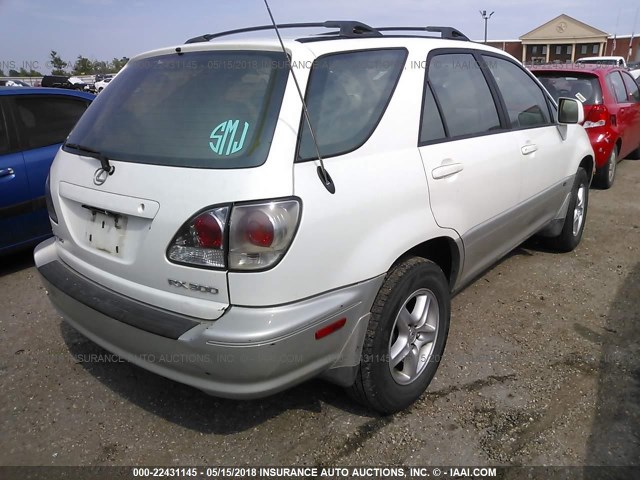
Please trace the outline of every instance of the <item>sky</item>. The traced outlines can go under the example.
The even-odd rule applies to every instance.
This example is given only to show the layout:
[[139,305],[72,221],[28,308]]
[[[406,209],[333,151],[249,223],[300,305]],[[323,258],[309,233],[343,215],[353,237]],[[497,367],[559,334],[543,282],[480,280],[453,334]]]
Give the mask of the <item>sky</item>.
[[[110,60],[114,58],[129,57],[148,50],[182,43],[187,39],[200,34],[270,23],[263,0],[0,0],[0,68],[6,72],[11,68],[36,66],[36,70],[48,74],[49,51],[56,50],[63,59],[72,63],[80,55],[93,60]],[[626,35],[640,32],[640,14],[634,27],[634,22],[640,3],[636,0],[451,0],[443,2],[423,0],[329,0],[315,1],[270,0],[269,4],[278,23],[336,20],[358,20],[373,26],[410,26],[443,25],[456,27],[473,40],[483,40],[484,23],[478,10],[495,11],[488,24],[488,38],[497,40],[515,39],[563,13],[611,34]]]

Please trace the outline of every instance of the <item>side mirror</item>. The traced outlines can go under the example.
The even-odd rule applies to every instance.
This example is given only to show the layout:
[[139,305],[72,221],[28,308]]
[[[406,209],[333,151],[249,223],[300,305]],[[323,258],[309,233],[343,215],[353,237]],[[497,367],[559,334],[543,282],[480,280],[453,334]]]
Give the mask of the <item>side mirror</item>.
[[558,122],[561,124],[581,124],[584,120],[584,109],[582,103],[575,99],[562,97],[558,100]]

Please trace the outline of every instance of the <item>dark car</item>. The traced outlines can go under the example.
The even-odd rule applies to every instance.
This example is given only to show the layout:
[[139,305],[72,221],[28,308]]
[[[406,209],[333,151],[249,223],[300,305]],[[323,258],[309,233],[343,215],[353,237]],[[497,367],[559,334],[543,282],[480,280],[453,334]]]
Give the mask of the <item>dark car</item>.
[[571,65],[550,64],[531,68],[533,74],[539,79],[556,101],[562,96],[577,99],[583,103],[585,115],[584,127],[589,135],[595,154],[597,172],[593,183],[602,188],[610,188],[614,181],[617,161],[629,156],[636,158],[640,157],[640,90],[630,73],[623,68],[589,64]]
[[42,87],[61,88],[69,88],[73,89],[73,85],[69,81],[69,77],[65,76],[57,75],[46,75],[42,77],[41,85]]
[[58,75],[45,75],[42,79],[41,86],[45,87],[62,88],[74,90],[86,91],[90,90],[90,85],[82,81],[77,77],[70,77]]
[[93,99],[94,95],[76,91],[50,88],[35,88],[5,87],[0,90],[0,254],[37,243],[51,235],[51,228],[45,202],[45,186],[50,166],[60,146]]

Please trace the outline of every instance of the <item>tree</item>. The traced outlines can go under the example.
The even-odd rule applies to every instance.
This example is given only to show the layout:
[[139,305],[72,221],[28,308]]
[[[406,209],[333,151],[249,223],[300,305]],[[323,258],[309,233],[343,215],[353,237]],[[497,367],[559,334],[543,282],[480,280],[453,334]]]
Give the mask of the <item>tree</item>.
[[67,72],[65,70],[68,65],[68,62],[63,61],[56,51],[52,50],[50,53],[52,72],[50,72],[54,75],[67,75]]
[[9,75],[7,76],[14,77],[20,76],[20,73],[14,69],[10,69],[9,71]]
[[108,62],[95,60],[92,65],[93,71],[96,74],[102,74],[111,73],[111,66]]
[[73,68],[72,74],[77,75],[87,75],[95,73],[93,67],[93,62],[87,58],[79,54]]
[[2,69],[0,69],[0,77],[4,77],[5,75]]
[[111,63],[112,68],[112,72],[115,73],[119,72],[126,64],[129,60],[129,58],[127,57],[123,57],[120,59],[114,58]]
[[35,71],[33,68],[28,71],[22,67],[21,68],[19,72],[19,76],[24,77],[34,77],[43,76],[41,72]]

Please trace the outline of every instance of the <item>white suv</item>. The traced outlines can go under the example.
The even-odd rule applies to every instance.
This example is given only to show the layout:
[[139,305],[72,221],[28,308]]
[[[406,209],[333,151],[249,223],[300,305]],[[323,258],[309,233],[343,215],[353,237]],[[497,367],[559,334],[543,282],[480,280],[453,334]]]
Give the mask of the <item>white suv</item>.
[[55,237],[38,246],[34,258],[55,306],[72,326],[102,347],[146,369],[221,397],[248,398],[268,395],[318,375],[348,388],[359,401],[386,414],[407,407],[427,389],[442,356],[449,327],[450,297],[513,248],[535,233],[546,237],[553,247],[568,252],[579,243],[584,228],[594,155],[584,128],[581,103],[562,98],[558,108],[537,80],[505,52],[469,41],[453,28],[430,28],[439,38],[388,34],[356,22],[325,22],[330,34],[284,40],[258,39],[210,42],[222,34],[201,36],[183,45],[134,57],[89,108],[67,140],[51,167],[48,204]]

